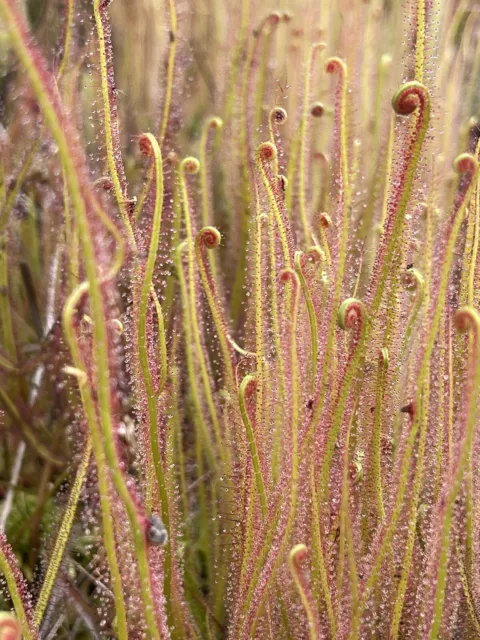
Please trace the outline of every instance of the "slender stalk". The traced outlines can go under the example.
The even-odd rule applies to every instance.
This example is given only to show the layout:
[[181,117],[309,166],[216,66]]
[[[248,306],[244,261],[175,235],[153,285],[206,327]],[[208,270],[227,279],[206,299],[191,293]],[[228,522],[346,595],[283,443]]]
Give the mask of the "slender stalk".
[[245,395],[249,386],[255,385],[255,377],[251,375],[246,375],[239,388],[239,401],[242,418],[247,434],[255,477],[257,487],[257,491],[260,503],[263,521],[267,516],[267,505],[265,488],[265,484],[263,478],[255,435],[247,408]]
[[378,516],[380,520],[384,520],[385,516],[382,481],[382,464],[381,453],[382,423],[386,382],[387,370],[389,366],[389,358],[388,349],[383,348],[380,353],[378,369],[377,388],[372,439],[372,476]]
[[453,469],[452,481],[449,485],[443,508],[443,523],[440,536],[440,546],[439,563],[434,604],[434,615],[429,636],[430,640],[434,640],[438,637],[443,616],[443,608],[450,550],[450,533],[453,516],[454,504],[462,483],[464,475],[468,468],[468,462],[473,441],[478,412],[478,397],[480,386],[480,315],[474,308],[466,306],[461,308],[457,313],[455,319],[457,327],[460,331],[470,330],[473,334],[473,346],[469,367],[467,383],[467,391],[468,397],[464,432],[459,453]]
[[92,454],[92,439],[88,438],[82,458],[70,494],[69,498],[51,557],[38,599],[35,608],[35,624],[40,627],[49,599],[53,589],[68,541],[72,526],[74,520],[82,486],[83,485]]
[[33,617],[33,611],[27,593],[27,588],[19,568],[13,551],[8,543],[4,532],[0,529],[0,570],[5,577],[9,593],[13,603],[17,619],[21,626],[23,638],[26,640],[40,640],[40,637],[37,626]]
[[159,302],[157,309],[160,320],[159,336],[162,347],[161,381],[157,393],[155,391],[148,358],[147,316],[149,299],[153,287],[152,282],[159,244],[163,202],[163,176],[161,151],[158,143],[152,134],[144,134],[140,141],[145,153],[152,153],[154,157],[156,187],[155,204],[150,242],[140,295],[139,305],[138,334],[138,351],[141,371],[145,388],[148,409],[150,430],[150,448],[160,496],[162,519],[168,531],[169,517],[162,458],[159,447],[157,397],[162,392],[166,382],[167,372],[165,338],[163,327],[163,315]]
[[311,295],[303,272],[304,254],[296,250],[294,260],[296,272],[299,278],[306,304],[309,318],[311,339],[311,382],[312,392],[314,389],[317,369],[318,355],[318,333],[317,320]]
[[415,80],[419,82],[423,82],[424,68],[425,34],[426,28],[426,11],[425,0],[417,0],[417,25],[416,36],[415,59]]
[[307,170],[306,166],[308,127],[311,96],[310,84],[314,69],[315,60],[317,53],[326,47],[325,43],[315,43],[310,49],[307,55],[305,66],[304,97],[303,113],[300,125],[300,145],[299,154],[300,158],[299,165],[299,193],[300,215],[304,233],[304,240],[307,245],[310,239],[309,224],[307,219],[306,204],[306,190]]
[[127,209],[126,201],[127,197],[125,189],[121,182],[118,165],[122,161],[118,158],[120,151],[115,147],[114,134],[118,137],[118,125],[112,118],[112,99],[115,104],[109,80],[113,61],[108,62],[104,19],[106,21],[106,5],[100,0],[94,0],[93,5],[95,22],[99,44],[100,70],[103,104],[105,138],[108,166],[118,207],[127,232],[128,240],[132,247],[136,245],[131,221]]
[[320,623],[317,612],[315,610],[310,589],[307,581],[301,569],[300,562],[308,556],[308,548],[303,544],[297,544],[291,550],[289,554],[289,567],[295,582],[296,587],[301,599],[307,615],[309,635],[310,640],[317,640],[321,637],[320,628]]
[[230,450],[224,445],[212,391],[209,375],[200,337],[200,327],[197,314],[197,293],[195,269],[195,248],[192,219],[190,209],[190,203],[185,174],[196,174],[199,170],[199,162],[196,158],[187,157],[180,163],[180,181],[182,194],[184,218],[185,219],[188,262],[187,266],[188,278],[188,294],[190,319],[196,352],[196,356],[199,363],[205,398],[212,424],[218,452],[223,462],[230,468],[229,458]]

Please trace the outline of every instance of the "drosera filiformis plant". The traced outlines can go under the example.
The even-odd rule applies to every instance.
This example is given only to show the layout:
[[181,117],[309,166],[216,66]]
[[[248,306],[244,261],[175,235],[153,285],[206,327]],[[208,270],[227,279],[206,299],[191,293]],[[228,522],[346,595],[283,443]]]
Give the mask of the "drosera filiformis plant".
[[267,7],[255,0],[232,3],[169,0],[165,2],[0,0],[0,574],[0,640],[76,638],[247,640],[251,639],[475,638],[480,636],[479,514],[480,294],[480,93],[480,15],[470,0],[420,0],[312,3],[303,0]]

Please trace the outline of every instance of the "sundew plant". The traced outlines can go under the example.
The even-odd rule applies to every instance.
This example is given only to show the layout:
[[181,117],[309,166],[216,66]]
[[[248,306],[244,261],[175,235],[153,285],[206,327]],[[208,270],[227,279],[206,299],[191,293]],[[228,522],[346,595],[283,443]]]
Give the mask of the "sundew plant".
[[98,639],[139,640],[480,639],[480,184],[480,7],[477,0],[143,0],[0,0],[0,640]]

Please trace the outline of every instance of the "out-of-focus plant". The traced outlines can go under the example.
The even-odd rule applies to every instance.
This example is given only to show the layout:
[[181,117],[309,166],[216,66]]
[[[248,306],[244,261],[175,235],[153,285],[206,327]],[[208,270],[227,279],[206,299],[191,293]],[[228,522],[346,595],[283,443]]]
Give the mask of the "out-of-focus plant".
[[244,640],[251,638],[480,638],[479,510],[480,504],[480,368],[479,143],[480,13],[474,0],[279,2],[268,8],[258,1],[124,0],[0,0],[0,419],[1,423],[0,520],[0,640],[68,638],[198,638]]

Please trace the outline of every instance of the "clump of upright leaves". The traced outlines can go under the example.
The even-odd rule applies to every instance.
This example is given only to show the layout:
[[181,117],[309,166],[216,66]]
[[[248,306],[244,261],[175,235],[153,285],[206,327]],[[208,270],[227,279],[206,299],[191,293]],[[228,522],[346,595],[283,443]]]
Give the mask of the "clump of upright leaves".
[[2,458],[0,518],[1,638],[252,638],[477,637],[480,632],[480,591],[476,529],[480,495],[478,454],[480,259],[479,120],[480,18],[468,2],[411,0],[320,4],[298,1],[275,12],[255,0],[244,0],[227,12],[218,0],[208,0],[203,11],[193,2],[52,1],[38,3],[0,0],[1,37],[0,138],[0,391]]

